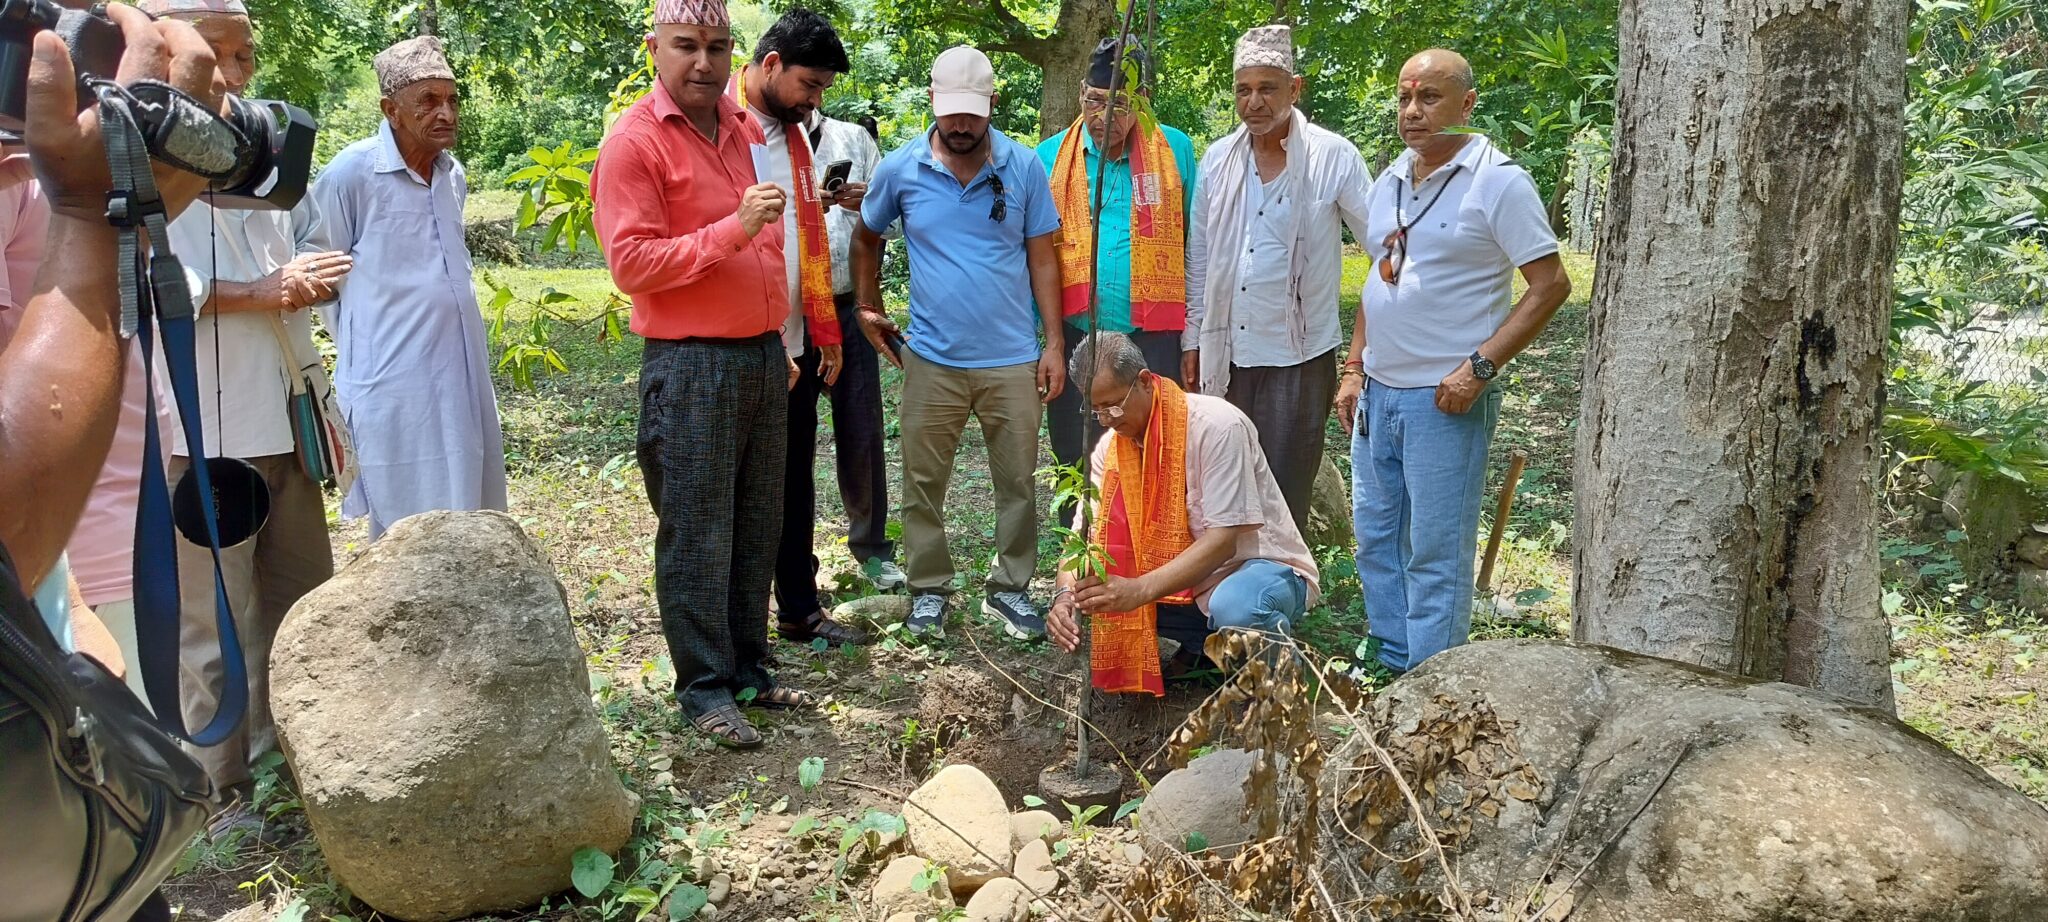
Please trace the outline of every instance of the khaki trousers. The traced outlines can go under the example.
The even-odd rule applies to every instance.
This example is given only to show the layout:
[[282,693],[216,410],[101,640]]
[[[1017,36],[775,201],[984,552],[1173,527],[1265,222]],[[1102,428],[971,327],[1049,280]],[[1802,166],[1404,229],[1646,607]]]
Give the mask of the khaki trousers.
[[1043,408],[1038,396],[1035,363],[984,369],[960,369],[931,362],[906,349],[900,414],[904,485],[903,528],[907,582],[913,594],[950,592],[955,573],[945,530],[945,503],[961,437],[970,416],[980,420],[997,504],[996,560],[987,580],[988,591],[1024,591],[1036,568],[1037,523],[1034,478]]
[[[305,474],[294,454],[245,459],[262,475],[271,493],[270,515],[263,529],[244,543],[221,551],[222,571],[246,666],[249,689],[248,713],[238,733],[216,746],[192,750],[222,792],[250,780],[251,761],[276,747],[269,702],[269,657],[278,628],[294,603],[333,574],[333,561],[321,489]],[[224,670],[216,627],[212,556],[208,549],[185,541],[180,535],[178,561],[181,596],[180,687],[183,718],[191,730],[211,719],[218,705]],[[172,457],[168,477],[174,485],[190,465],[187,457]]]

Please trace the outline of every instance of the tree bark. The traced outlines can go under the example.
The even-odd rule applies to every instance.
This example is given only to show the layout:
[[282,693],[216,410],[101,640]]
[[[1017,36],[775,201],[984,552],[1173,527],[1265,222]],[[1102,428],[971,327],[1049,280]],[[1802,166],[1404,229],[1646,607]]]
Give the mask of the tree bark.
[[438,11],[437,0],[422,0],[419,9],[419,36],[438,36]]
[[1577,460],[1574,637],[1745,675],[1806,685],[1890,710],[1889,631],[1881,608],[1876,528],[1882,386],[1901,187],[1905,42],[1910,4],[1893,0],[1688,0],[1670,3],[1628,0],[1621,10],[1615,153],[1592,306]]
[[1068,128],[1079,115],[1079,98],[1095,47],[1115,30],[1117,23],[1114,5],[1106,0],[1067,0],[1063,4],[1053,33],[1044,39],[1027,58],[1040,67],[1042,74],[1040,107],[1041,139]]

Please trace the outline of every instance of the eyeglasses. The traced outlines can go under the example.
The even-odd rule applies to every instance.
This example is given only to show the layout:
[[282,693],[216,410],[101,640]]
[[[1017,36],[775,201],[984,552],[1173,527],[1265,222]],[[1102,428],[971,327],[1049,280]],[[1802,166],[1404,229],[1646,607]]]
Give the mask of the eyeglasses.
[[999,223],[1005,222],[1007,211],[1006,192],[999,173],[992,166],[990,176],[990,184],[994,199],[990,214],[990,220]]
[[1091,411],[1098,424],[1106,427],[1112,426],[1121,420],[1125,413],[1124,408],[1134,393],[1138,381],[1134,380],[1131,386],[1122,399],[1115,404],[1107,407],[1092,407]]
[[1388,285],[1397,284],[1406,258],[1406,244],[1407,230],[1403,228],[1390,233],[1382,243],[1387,255],[1379,260],[1378,269],[1381,280]]
[[[1085,95],[1081,99],[1081,105],[1084,112],[1090,114],[1098,113],[1110,107],[1113,100],[1107,96],[1100,97]],[[1115,108],[1119,111],[1124,112],[1133,111],[1134,107],[1131,98],[1127,95],[1120,95],[1114,99]]]

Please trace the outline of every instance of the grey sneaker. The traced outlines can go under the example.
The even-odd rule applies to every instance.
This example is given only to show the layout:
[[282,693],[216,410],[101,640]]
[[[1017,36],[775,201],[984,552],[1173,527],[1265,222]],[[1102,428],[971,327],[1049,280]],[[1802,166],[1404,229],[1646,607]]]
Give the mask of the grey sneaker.
[[1042,637],[1045,632],[1045,622],[1043,616],[1026,593],[1014,591],[1002,592],[992,592],[984,597],[982,608],[983,614],[1001,620],[1008,635],[1021,640],[1032,640]]
[[876,557],[868,560],[863,566],[863,574],[874,588],[881,591],[892,591],[906,586],[907,578],[903,571],[892,561]]
[[914,597],[911,612],[905,622],[905,631],[913,637],[937,637],[943,635],[943,622],[946,611],[946,596],[935,593],[926,593]]

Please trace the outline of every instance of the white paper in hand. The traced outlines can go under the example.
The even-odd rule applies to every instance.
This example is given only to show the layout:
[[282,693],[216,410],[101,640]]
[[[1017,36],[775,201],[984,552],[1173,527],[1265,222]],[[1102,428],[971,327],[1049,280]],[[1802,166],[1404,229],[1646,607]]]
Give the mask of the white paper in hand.
[[770,167],[771,163],[769,150],[764,144],[753,144],[749,147],[757,183],[770,182],[773,172]]

